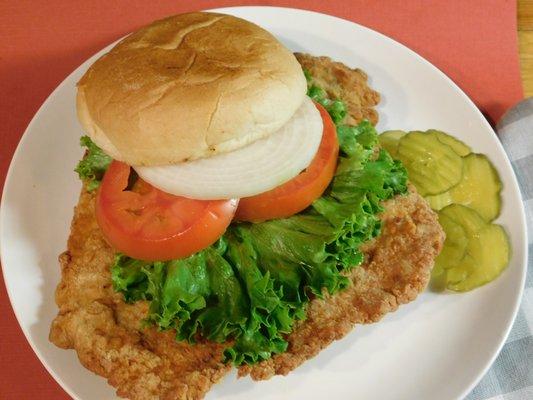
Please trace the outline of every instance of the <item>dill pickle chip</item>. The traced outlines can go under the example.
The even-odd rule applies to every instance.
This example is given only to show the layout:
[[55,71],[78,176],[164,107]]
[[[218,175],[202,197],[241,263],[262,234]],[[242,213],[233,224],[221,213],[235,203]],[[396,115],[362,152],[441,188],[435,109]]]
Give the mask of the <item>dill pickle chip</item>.
[[402,161],[408,172],[409,178],[422,196],[439,194],[448,190],[461,181],[463,170],[463,159],[449,146],[441,142],[435,134],[428,134],[423,132],[415,131],[407,134],[400,139],[398,147],[398,157]]
[[439,222],[447,235],[442,252],[435,261],[435,271],[432,275],[433,287],[444,287],[456,291],[468,291],[494,280],[508,265],[510,250],[507,234],[501,226],[487,222],[479,213],[469,207],[457,204],[452,204],[439,211]]
[[441,216],[445,216],[449,218],[454,222],[460,225],[464,230],[468,238],[469,238],[488,225],[486,221],[474,210],[468,207],[461,205],[456,204],[452,204],[442,209],[439,213],[439,219]]
[[447,206],[453,203],[453,200],[449,190],[445,192],[440,194],[434,195],[429,195],[425,197],[425,199],[433,210],[438,211]]
[[441,267],[443,266],[436,263],[431,271],[431,275],[430,286],[433,291],[442,291],[446,289],[447,285],[447,277],[446,270]]
[[446,215],[442,214],[439,214],[439,223],[442,227],[446,235],[446,239],[441,252],[435,260],[435,266],[442,266],[442,269],[448,269],[454,266],[462,260],[465,256],[468,243],[468,238],[465,229],[459,224]]
[[401,138],[406,135],[406,131],[396,130],[391,130],[381,133],[379,136],[379,141],[382,147],[389,152],[392,157],[395,157],[397,154],[398,145]]
[[464,278],[453,283],[447,275],[448,284],[447,287],[452,290],[457,291],[467,291],[483,285],[497,278],[508,265],[510,250],[508,238],[503,228],[499,225],[494,224],[490,224],[481,230],[469,240],[467,252],[475,262],[473,263],[462,262],[446,272],[454,270],[461,272],[465,271],[468,275]]
[[500,194],[502,185],[497,172],[487,157],[481,154],[474,154],[472,153],[464,158],[463,178],[459,183],[448,191],[437,195],[427,196],[425,197],[433,210],[439,210],[452,203],[465,205],[477,211],[486,221],[490,222],[500,214],[501,202]]
[[452,148],[454,152],[456,152],[459,156],[463,157],[471,153],[471,148],[463,142],[456,138],[444,132],[432,129],[431,129],[426,132],[428,134],[434,134],[442,143],[446,144]]
[[446,275],[447,287],[451,289],[452,286],[461,284],[463,282],[469,277],[469,273],[471,271],[471,267],[468,267],[468,265],[473,266],[473,260],[471,257],[467,257],[460,266],[457,266],[453,268],[446,270]]
[[456,186],[450,190],[450,195],[454,203],[461,204],[472,208],[478,212],[486,221],[491,221],[499,215],[501,206],[501,201],[500,194],[502,187],[501,181],[497,172],[486,156],[481,154],[470,154],[464,158],[464,171],[462,181]]

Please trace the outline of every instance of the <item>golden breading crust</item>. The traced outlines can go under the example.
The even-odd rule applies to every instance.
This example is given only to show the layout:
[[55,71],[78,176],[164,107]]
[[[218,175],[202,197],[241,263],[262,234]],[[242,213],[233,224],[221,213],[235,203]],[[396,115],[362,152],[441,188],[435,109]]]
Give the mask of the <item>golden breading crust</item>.
[[118,395],[136,400],[175,399],[198,399],[203,397],[210,387],[229,371],[230,367],[221,363],[223,346],[211,343],[195,345],[176,341],[172,332],[158,332],[155,328],[141,329],[141,320],[147,316],[147,303],[139,302],[132,305],[124,303],[121,295],[114,292],[111,282],[110,269],[113,259],[114,252],[105,241],[97,224],[94,211],[95,195],[82,190],[78,204],[75,210],[67,251],[60,256],[62,279],[56,290],[56,301],[60,310],[51,327],[50,340],[59,347],[75,349],[82,364],[91,371],[107,378],[110,384],[117,388]]
[[[110,266],[113,260],[113,251],[105,241],[96,222],[94,211],[95,196],[82,189],[79,202],[75,209],[67,251],[60,256],[62,279],[56,290],[56,302],[60,310],[51,327],[50,340],[59,347],[75,349],[82,364],[90,370],[106,378],[117,390],[118,395],[135,400],[170,399],[201,399],[212,385],[222,378],[231,368],[221,362],[223,346],[207,342],[194,345],[175,341],[173,332],[159,332],[153,328],[141,328],[141,322],[147,313],[147,302],[125,304],[121,295],[114,292],[111,285]],[[285,374],[316,354],[333,340],[341,338],[350,331],[355,323],[366,323],[378,321],[384,314],[413,299],[426,286],[434,258],[442,246],[443,236],[435,215],[419,195],[412,191],[408,196],[398,197],[386,203],[386,211],[382,214],[383,234],[365,247],[367,261],[349,275],[355,284],[343,292],[323,300],[312,300],[308,310],[308,317],[288,338],[290,344],[288,352],[251,367],[240,367],[239,375],[249,374],[255,379],[266,379],[275,374]],[[365,85],[366,76],[361,71],[348,69],[325,58],[315,58],[317,65],[307,69],[321,77],[320,71],[331,71],[341,68],[356,75],[351,78],[319,82],[324,88],[334,94],[339,84],[358,85],[354,93],[375,93]],[[367,109],[351,116],[353,120],[361,119],[362,115],[374,121]],[[339,94],[345,99],[352,92],[348,86]],[[308,56],[303,56],[308,66],[312,59]]]
[[383,226],[381,235],[364,246],[366,260],[363,265],[352,270],[349,276],[354,285],[333,296],[326,296],[324,300],[316,299],[311,302],[307,311],[307,317],[288,337],[289,347],[287,352],[253,366],[244,366],[239,369],[239,376],[250,374],[254,380],[268,379],[277,374],[285,375],[308,359],[314,356],[333,341],[343,337],[352,330],[354,324],[365,324],[379,321],[386,313],[397,310],[398,306],[414,300],[427,285],[434,259],[441,250],[444,239],[444,234],[438,222],[435,214],[412,187],[407,196],[399,196],[385,203],[385,211],[382,215]]
[[364,119],[368,119],[375,126],[378,121],[378,114],[374,108],[380,101],[380,94],[369,87],[367,82],[368,78],[367,74],[363,71],[357,68],[353,69],[348,67],[342,63],[333,61],[328,57],[323,56],[319,57],[315,57],[308,54],[298,53],[294,53],[304,70],[308,71],[313,79],[313,83],[327,92],[329,98],[334,99],[341,99],[346,103],[348,114],[346,120],[347,124],[355,125]]

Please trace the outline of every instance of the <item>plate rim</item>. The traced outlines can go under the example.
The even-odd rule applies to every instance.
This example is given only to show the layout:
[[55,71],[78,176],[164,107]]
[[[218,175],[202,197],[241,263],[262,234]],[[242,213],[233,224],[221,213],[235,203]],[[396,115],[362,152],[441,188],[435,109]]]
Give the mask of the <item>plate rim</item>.
[[[437,73],[470,105],[496,141],[499,148],[504,155],[504,160],[511,172],[512,178],[511,182],[506,182],[507,186],[511,183],[513,191],[519,194],[520,233],[523,238],[522,259],[518,260],[520,264],[520,288],[515,297],[513,303],[512,312],[508,314],[506,326],[499,338],[498,345],[488,361],[479,371],[475,378],[459,395],[460,400],[470,393],[488,371],[500,353],[512,328],[518,312],[525,286],[527,272],[528,250],[528,242],[527,223],[522,194],[511,162],[496,133],[479,109],[466,93],[447,75],[443,71],[419,54],[402,43],[378,31],[356,22],[337,16],[306,9],[281,6],[256,5],[252,6],[234,6],[197,10],[232,14],[239,10],[257,11],[259,13],[266,9],[305,14],[311,14],[330,19],[333,23],[352,24],[363,30],[379,36],[383,40],[398,46]],[[80,67],[106,49],[130,34],[131,32],[105,46],[87,58],[67,75],[46,98],[32,117],[18,143],[9,164],[0,201],[0,261],[4,283],[10,304],[19,326],[32,350],[48,373],[67,394],[74,399],[79,399],[55,371],[48,364],[44,356],[30,338],[29,332],[21,323],[22,318],[13,305],[13,289],[6,279],[4,257],[4,243],[2,239],[5,235],[4,218],[6,213],[5,196],[11,184],[14,165],[25,143],[29,137],[28,133],[36,122],[47,104],[67,83]]]
[[14,314],[19,328],[22,332],[26,341],[46,371],[60,387],[64,391],[73,399],[77,400],[79,399],[63,381],[59,375],[48,364],[44,356],[31,339],[27,328],[21,322],[21,317],[18,310],[14,307],[12,298],[14,290],[6,278],[6,272],[4,243],[3,239],[6,227],[4,226],[5,214],[7,214],[5,203],[5,197],[12,180],[13,169],[17,159],[22,151],[24,144],[28,140],[28,133],[39,117],[49,100],[56,96],[60,90],[82,65],[96,55],[93,54],[79,65],[64,78],[53,90],[46,98],[37,110],[26,127],[21,137],[11,158],[5,178],[2,193],[0,200],[0,263],[4,285],[9,300],[9,304]]

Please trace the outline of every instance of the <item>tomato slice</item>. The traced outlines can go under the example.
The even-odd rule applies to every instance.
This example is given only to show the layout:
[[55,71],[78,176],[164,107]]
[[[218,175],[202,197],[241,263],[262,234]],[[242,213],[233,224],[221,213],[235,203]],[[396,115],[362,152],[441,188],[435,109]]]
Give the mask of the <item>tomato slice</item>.
[[327,111],[320,105],[315,103],[322,117],[324,129],[320,146],[317,153],[308,168],[291,180],[269,191],[254,196],[241,199],[236,214],[236,220],[258,222],[272,219],[289,217],[305,209],[316,199],[320,197],[327,187],[332,179],[336,169],[339,147],[335,126]]
[[137,180],[132,190],[127,190],[131,169],[127,164],[113,160],[105,174],[96,198],[96,217],[99,225],[108,242],[116,249],[133,258],[150,261],[161,261],[186,257],[199,251],[214,243],[225,231],[231,222],[238,204],[238,199],[209,201],[195,200],[172,195],[157,189],[141,179]]

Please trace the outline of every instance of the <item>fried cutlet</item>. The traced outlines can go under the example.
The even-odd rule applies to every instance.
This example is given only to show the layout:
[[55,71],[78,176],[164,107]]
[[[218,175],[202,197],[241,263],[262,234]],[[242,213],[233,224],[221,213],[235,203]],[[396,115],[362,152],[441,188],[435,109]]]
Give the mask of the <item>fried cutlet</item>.
[[394,311],[401,305],[414,300],[427,285],[434,259],[441,250],[444,239],[444,235],[435,215],[423,198],[417,194],[412,186],[407,196],[398,196],[384,204],[385,210],[381,216],[383,225],[381,235],[364,245],[365,263],[348,274],[352,285],[343,291],[332,296],[326,294],[324,300],[316,299],[310,302],[307,312],[307,319],[299,324],[288,337],[289,346],[287,351],[272,358],[252,366],[243,366],[239,368],[239,376],[249,375],[255,380],[267,379],[278,374],[285,375],[316,354],[332,342],[343,337],[352,330],[354,324],[365,324],[379,321],[386,313]]
[[[141,322],[147,314],[148,305],[145,301],[126,305],[121,294],[114,292],[111,281],[110,268],[113,261],[114,251],[105,241],[96,222],[94,210],[95,196],[83,188],[75,210],[67,251],[60,256],[62,278],[56,290],[56,302],[60,310],[51,327],[50,340],[61,348],[75,349],[82,364],[92,371],[106,378],[117,390],[118,395],[132,399],[201,399],[212,385],[223,377],[231,368],[221,362],[224,345],[202,341],[194,345],[175,341],[173,331],[160,332],[156,329],[143,327]],[[250,374],[253,379],[266,379],[275,374],[285,374],[315,355],[332,341],[341,338],[351,330],[354,324],[376,322],[387,312],[393,311],[401,304],[411,301],[426,287],[434,259],[442,246],[443,234],[436,217],[422,198],[412,188],[409,194],[388,201],[381,216],[383,222],[382,235],[365,245],[366,262],[349,274],[353,285],[339,294],[311,301],[305,321],[299,323],[294,332],[288,336],[289,348],[287,352],[253,366],[240,367],[239,375]],[[321,71],[345,71],[319,83],[326,91],[348,102],[352,124],[366,117],[376,122],[377,114],[370,108],[379,101],[379,95],[367,86],[366,77],[362,71],[350,69],[323,57],[316,58],[306,55],[297,55],[305,68],[317,76],[322,76]]]
[[367,119],[375,126],[378,121],[378,113],[374,108],[380,101],[380,97],[379,93],[370,88],[367,83],[368,77],[366,73],[360,69],[356,68],[351,68],[340,62],[336,62],[327,57],[323,56],[317,57],[302,53],[294,53],[302,67],[312,78],[314,84],[326,91],[328,98],[335,99],[342,99],[347,108],[347,116],[345,122],[350,125],[356,125],[361,121]]
[[127,305],[123,300],[122,295],[114,292],[111,281],[110,269],[115,252],[106,242],[95,219],[95,195],[82,189],[78,205],[75,210],[67,251],[60,256],[62,279],[56,290],[56,301],[60,312],[51,325],[50,340],[59,347],[75,349],[82,364],[91,371],[107,378],[110,384],[116,387],[118,395],[134,399],[193,399],[202,398],[214,382],[218,381],[231,368],[221,363],[223,348],[222,344],[204,343],[196,345],[176,341],[173,332],[159,332],[154,328],[142,329],[142,321],[147,315],[148,305],[145,301]]

